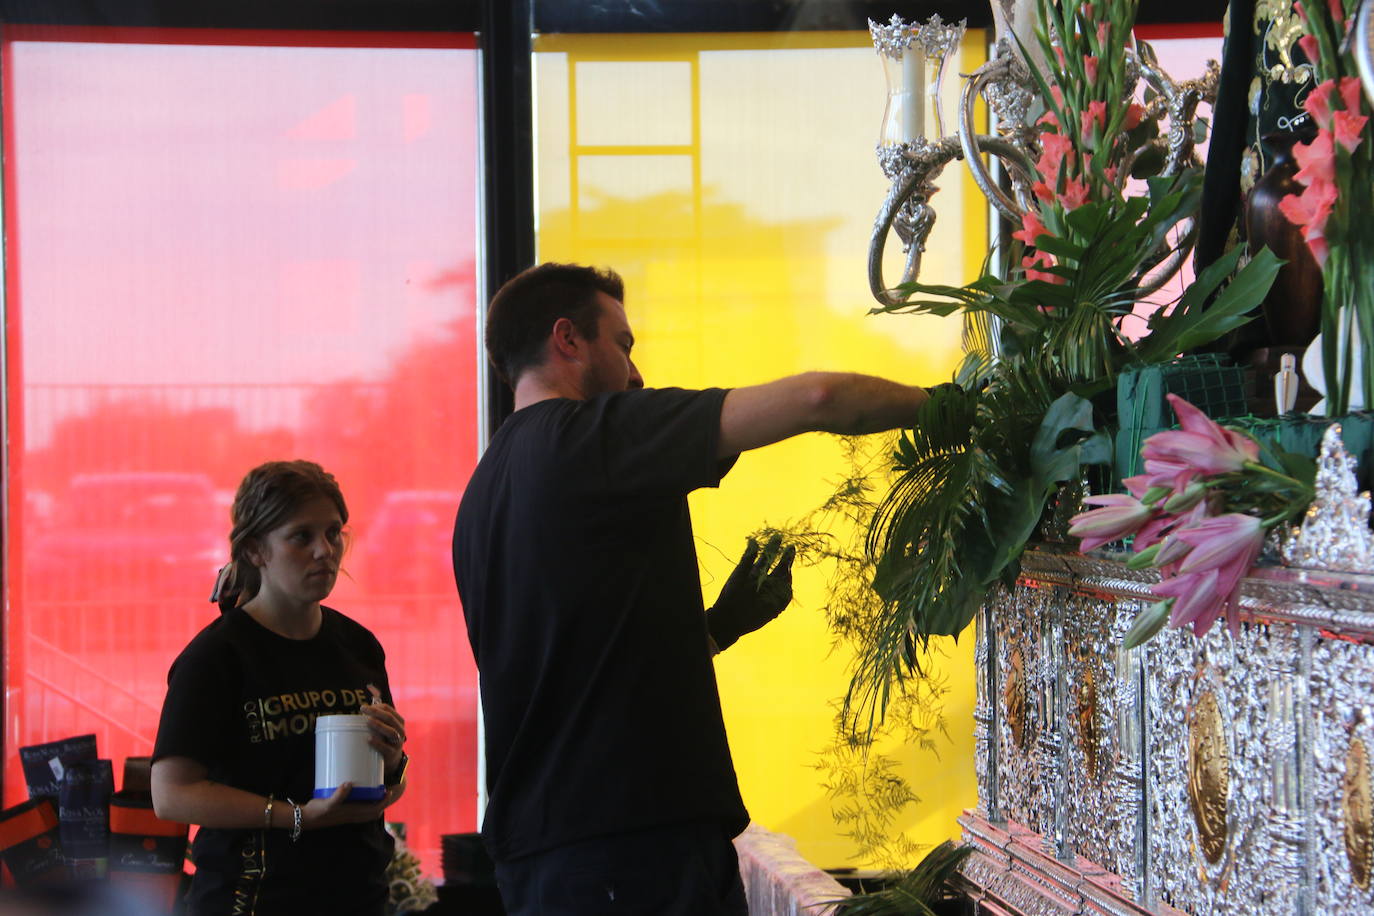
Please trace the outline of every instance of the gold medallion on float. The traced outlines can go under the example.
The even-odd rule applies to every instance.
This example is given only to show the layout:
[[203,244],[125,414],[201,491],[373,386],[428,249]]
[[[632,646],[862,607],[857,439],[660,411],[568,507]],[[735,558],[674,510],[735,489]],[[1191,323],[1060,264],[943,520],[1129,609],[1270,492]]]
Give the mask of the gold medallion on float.
[[1374,811],[1371,806],[1371,783],[1369,753],[1363,740],[1354,738],[1346,754],[1342,793],[1343,836],[1352,879],[1360,889],[1368,889],[1374,868]]
[[1086,772],[1091,781],[1097,781],[1099,755],[1099,745],[1100,737],[1097,726],[1097,710],[1098,700],[1093,669],[1090,664],[1084,664],[1077,692],[1076,715],[1080,740],[1085,759]]
[[1229,757],[1224,724],[1215,694],[1210,689],[1201,695],[1192,708],[1189,718],[1187,789],[1190,808],[1196,825],[1200,849],[1207,862],[1215,866],[1222,860],[1228,839],[1227,810],[1229,787]]
[[1014,744],[1020,750],[1026,750],[1028,729],[1027,716],[1026,681],[1024,659],[1020,648],[1014,648],[1008,661],[1006,680],[1003,687],[1003,698],[1007,721]]

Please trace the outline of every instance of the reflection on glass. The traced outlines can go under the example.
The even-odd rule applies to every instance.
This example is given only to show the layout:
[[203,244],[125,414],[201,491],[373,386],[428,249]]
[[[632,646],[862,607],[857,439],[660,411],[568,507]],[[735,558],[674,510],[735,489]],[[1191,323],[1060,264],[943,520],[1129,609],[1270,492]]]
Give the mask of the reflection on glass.
[[[137,44],[100,40],[101,33],[31,35],[10,27],[5,148],[10,162],[9,330],[10,508],[5,729],[21,745],[95,731],[102,757],[149,754],[170,661],[216,611],[207,601],[216,570],[226,559],[232,489],[248,468],[273,458],[311,458],[334,471],[351,503],[353,546],[330,604],[370,626],[386,647],[398,707],[412,724],[413,788],[391,816],[408,823],[410,843],[437,873],[439,834],[475,828],[476,683],[449,568],[446,531],[476,454],[475,227],[475,51],[462,35],[448,47],[347,47],[252,47],[231,45]],[[5,804],[24,796],[16,760],[5,759]]]

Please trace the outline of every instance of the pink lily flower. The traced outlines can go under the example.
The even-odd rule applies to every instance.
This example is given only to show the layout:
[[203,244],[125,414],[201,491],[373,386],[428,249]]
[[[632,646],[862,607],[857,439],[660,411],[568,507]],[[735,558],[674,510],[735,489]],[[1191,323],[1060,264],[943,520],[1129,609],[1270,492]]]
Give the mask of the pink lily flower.
[[1141,474],[1126,478],[1123,478],[1122,482],[1127,488],[1131,495],[1138,499],[1143,499],[1144,495],[1152,486],[1149,481],[1148,475]]
[[1168,394],[1168,398],[1180,421],[1181,429],[1160,432],[1147,439],[1142,450],[1147,470],[1158,483],[1163,474],[1173,471],[1175,490],[1182,491],[1191,477],[1240,471],[1247,463],[1258,458],[1259,446],[1254,440],[1218,425],[1197,408],[1176,395]]
[[1150,486],[1159,486],[1166,487],[1181,492],[1198,473],[1192,465],[1181,461],[1154,455],[1145,456],[1144,467]]
[[1176,528],[1196,523],[1206,517],[1206,502],[1195,505],[1187,514],[1179,515],[1160,513],[1142,526],[1133,538],[1133,545],[1138,552],[1162,541],[1161,548],[1152,565],[1160,569],[1165,577],[1173,575],[1177,572],[1177,562],[1193,548],[1184,542],[1179,542],[1170,536]]
[[[1172,537],[1191,545],[1193,549],[1182,559],[1176,576],[1171,581],[1190,580],[1187,587],[1208,594],[1193,601],[1186,600],[1181,590],[1184,586],[1171,586],[1167,592],[1180,599],[1181,608],[1177,605],[1174,612],[1179,619],[1175,626],[1191,619],[1196,635],[1204,634],[1224,609],[1233,633],[1238,628],[1239,590],[1240,581],[1252,568],[1263,546],[1265,531],[1259,518],[1238,513],[1227,513],[1177,530]],[[1157,585],[1153,590],[1158,594],[1164,594]]]
[[1155,558],[1155,566],[1163,570],[1166,576],[1172,576],[1178,573],[1178,564],[1187,557],[1193,548],[1191,544],[1174,536],[1168,536],[1163,541],[1161,547]]
[[1133,550],[1138,553],[1152,546],[1165,538],[1168,533],[1181,521],[1178,517],[1160,513],[1156,515],[1144,523],[1135,534],[1132,543]]
[[1212,569],[1238,570],[1234,576],[1237,580],[1248,571],[1263,544],[1264,532],[1261,520],[1254,516],[1240,513],[1228,513],[1223,515],[1206,518],[1177,531],[1173,536],[1194,547],[1180,565],[1179,572],[1185,574]]
[[1081,539],[1080,551],[1086,552],[1134,533],[1151,517],[1154,511],[1133,497],[1123,494],[1108,494],[1085,497],[1084,503],[1103,507],[1078,514],[1072,518],[1069,533]]
[[1202,636],[1224,611],[1226,596],[1220,593],[1217,585],[1219,574],[1217,570],[1210,570],[1194,575],[1178,575],[1163,580],[1150,588],[1153,593],[1161,597],[1171,597],[1175,599],[1170,616],[1170,625],[1177,628],[1192,623],[1195,635]]
[[1195,480],[1188,484],[1186,488],[1177,492],[1164,503],[1164,511],[1171,513],[1182,513],[1191,509],[1202,501],[1206,495],[1206,487],[1201,481]]

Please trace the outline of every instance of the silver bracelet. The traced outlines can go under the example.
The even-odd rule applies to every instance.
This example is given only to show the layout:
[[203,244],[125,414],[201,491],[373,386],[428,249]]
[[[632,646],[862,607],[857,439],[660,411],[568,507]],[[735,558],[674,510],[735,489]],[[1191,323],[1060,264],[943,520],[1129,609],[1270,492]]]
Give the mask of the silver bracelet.
[[293,811],[293,823],[290,834],[291,841],[295,842],[299,840],[302,830],[302,808],[291,799],[287,797],[287,802],[292,805]]

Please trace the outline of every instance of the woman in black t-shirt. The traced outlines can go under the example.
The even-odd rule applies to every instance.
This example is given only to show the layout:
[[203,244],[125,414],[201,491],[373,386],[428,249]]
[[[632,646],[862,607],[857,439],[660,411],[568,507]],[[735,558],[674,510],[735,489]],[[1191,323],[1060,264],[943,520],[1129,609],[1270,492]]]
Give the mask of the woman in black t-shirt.
[[[155,748],[151,785],[159,817],[200,825],[192,853],[196,870],[188,900],[191,915],[351,914],[378,916],[384,912],[392,842],[382,823],[382,812],[405,792],[405,722],[393,707],[381,645],[366,628],[321,603],[333,589],[343,552],[347,508],[335,479],[310,461],[264,463],[244,477],[234,501],[229,563],[217,589],[223,615],[193,638],[172,665]],[[314,798],[314,721],[318,715],[359,712],[368,716],[369,740],[384,759],[385,786],[381,799],[348,800],[353,787],[346,782],[328,797]]]

